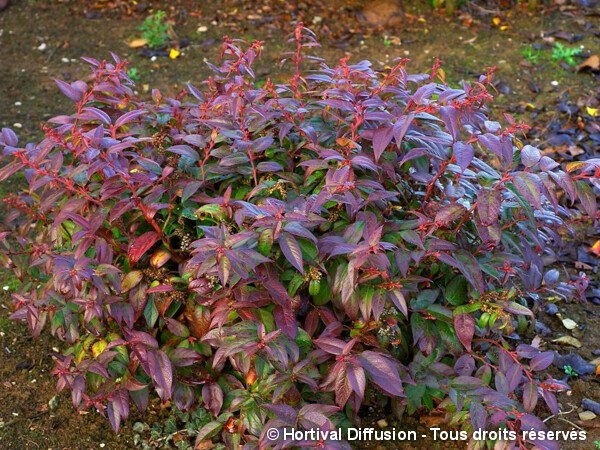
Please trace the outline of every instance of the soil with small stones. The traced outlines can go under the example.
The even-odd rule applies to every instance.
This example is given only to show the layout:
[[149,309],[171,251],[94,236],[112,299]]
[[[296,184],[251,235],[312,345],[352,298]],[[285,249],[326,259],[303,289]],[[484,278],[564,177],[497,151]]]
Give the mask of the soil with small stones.
[[[79,57],[109,58],[110,50],[130,61],[135,70],[140,96],[157,87],[167,96],[182,90],[188,81],[199,84],[210,72],[205,61],[218,61],[221,39],[225,35],[250,41],[257,39],[264,41],[264,52],[256,65],[257,78],[282,81],[288,68],[280,65],[287,39],[297,20],[301,20],[318,34],[322,47],[316,52],[331,64],[345,55],[352,61],[370,59],[376,68],[384,68],[398,57],[409,57],[411,72],[427,71],[436,57],[442,58],[448,81],[475,80],[489,65],[498,67],[493,115],[500,120],[505,112],[532,125],[528,141],[563,161],[594,157],[600,150],[600,128],[596,117],[600,101],[598,73],[589,69],[579,70],[551,59],[551,50],[555,42],[583,48],[577,62],[600,52],[598,3],[591,0],[575,2],[557,1],[532,14],[503,0],[496,2],[468,2],[452,19],[430,9],[425,1],[355,0],[322,2],[314,0],[277,0],[200,2],[189,0],[133,2],[115,0],[89,1],[12,0],[7,10],[0,12],[0,127],[13,127],[24,141],[40,139],[40,124],[51,117],[67,112],[68,102],[57,90],[52,78],[67,80],[85,79],[89,70]],[[46,334],[34,342],[24,325],[9,323],[10,299],[6,293],[0,296],[0,449],[134,449],[132,422],[149,418],[135,414],[117,437],[99,413],[76,414],[66,393],[59,395],[57,408],[48,406],[55,394],[55,380],[51,374],[53,346],[61,345]],[[556,303],[562,316],[577,321],[578,328],[569,332],[556,316],[538,311],[538,330],[549,348],[563,354],[573,351],[592,363],[600,346],[600,293],[598,289],[597,256],[589,251],[599,234],[597,229],[587,229],[558,263],[565,272],[585,271],[593,282],[588,303]],[[572,390],[558,396],[564,412],[556,418],[542,408],[539,412],[551,430],[586,429],[589,438],[584,442],[560,442],[563,449],[590,449],[600,437],[600,418],[582,422],[578,416],[583,398],[600,401],[600,379],[593,374],[569,379]],[[428,415],[399,421],[384,411],[366,410],[364,425],[378,427],[377,421],[384,418],[388,428],[415,430],[430,437],[416,442],[371,443],[355,444],[356,448],[442,449],[467,447],[465,443],[433,441],[430,428],[439,424],[438,417]],[[146,49],[131,49],[127,43],[140,36],[139,27],[144,17],[160,8],[166,11],[177,33],[172,45],[180,45],[181,56],[173,60],[165,56],[168,46],[153,59]],[[565,335],[576,337],[583,344],[578,348],[562,347],[550,341]],[[550,370],[557,379],[566,376],[559,366]],[[0,196],[15,187],[1,185]]]

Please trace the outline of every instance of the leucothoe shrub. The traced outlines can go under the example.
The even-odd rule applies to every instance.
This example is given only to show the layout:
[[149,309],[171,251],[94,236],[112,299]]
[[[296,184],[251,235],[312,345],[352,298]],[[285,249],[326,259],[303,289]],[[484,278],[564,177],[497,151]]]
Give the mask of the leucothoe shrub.
[[[292,40],[296,48],[288,57],[295,68],[288,84],[254,83],[252,65],[262,46],[224,39],[223,63],[200,88],[190,85],[175,98],[165,98],[155,89],[151,101],[137,98],[123,61],[108,62],[85,58],[94,71],[88,82],[56,83],[74,105],[72,113],[50,119],[42,142],[20,146],[15,132],[3,128],[1,181],[22,172],[28,187],[6,198],[6,230],[0,235],[3,263],[25,282],[14,298],[14,319],[26,320],[35,337],[46,327],[68,346],[56,359],[57,390],[69,389],[76,409],[95,408],[107,415],[115,431],[128,416],[131,401],[143,411],[154,393],[183,411],[204,406],[214,417],[198,434],[198,441],[221,438],[229,447],[261,448],[268,445],[267,428],[329,429],[360,420],[361,404],[382,405],[411,414],[428,408],[444,412],[449,423],[464,429],[546,429],[534,411],[559,411],[554,393],[567,385],[542,374],[552,361],[552,353],[541,349],[539,341],[523,344],[534,321],[531,305],[549,293],[568,299],[584,295],[586,277],[560,281],[558,270],[546,268],[568,230],[565,218],[596,217],[596,202],[592,186],[600,172],[598,159],[563,166],[518,139],[525,127],[507,116],[507,129],[485,116],[491,72],[470,84],[450,89],[438,64],[426,75],[408,75],[403,59],[382,73],[365,60],[352,65],[344,58],[333,69],[319,59],[306,56],[303,49],[317,45],[313,35],[299,25]],[[536,448],[558,448],[556,442],[539,440]],[[527,446],[520,435],[505,448]],[[317,69],[303,69],[311,61]]]

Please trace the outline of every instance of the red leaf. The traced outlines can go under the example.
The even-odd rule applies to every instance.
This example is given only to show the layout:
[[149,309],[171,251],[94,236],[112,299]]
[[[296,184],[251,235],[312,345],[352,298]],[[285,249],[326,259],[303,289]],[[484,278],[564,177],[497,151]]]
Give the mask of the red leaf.
[[461,314],[454,317],[454,326],[457,336],[459,340],[465,347],[469,351],[471,351],[471,344],[475,331],[475,320],[473,316],[469,314]]
[[145,233],[140,236],[131,244],[129,248],[128,253],[129,258],[132,265],[136,263],[158,240],[159,238],[158,234],[154,231],[150,231]]

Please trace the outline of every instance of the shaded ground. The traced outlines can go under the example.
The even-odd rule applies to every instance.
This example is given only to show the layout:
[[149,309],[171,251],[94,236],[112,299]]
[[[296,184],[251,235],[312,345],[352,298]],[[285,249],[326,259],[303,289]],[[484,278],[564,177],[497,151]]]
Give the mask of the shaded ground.
[[[293,21],[301,19],[318,33],[323,46],[317,53],[333,64],[338,57],[349,56],[355,61],[367,58],[381,68],[398,56],[411,58],[411,72],[426,71],[436,57],[441,57],[449,80],[474,79],[489,66],[498,65],[496,104],[492,107],[498,119],[506,112],[533,125],[529,138],[534,144],[567,160],[595,156],[600,147],[600,128],[593,111],[599,107],[598,75],[551,60],[551,49],[556,41],[582,48],[581,63],[587,56],[600,53],[598,41],[600,20],[597,11],[581,6],[587,2],[550,6],[532,16],[521,8],[499,9],[484,2],[471,3],[463,12],[450,20],[427,7],[427,2],[405,1],[400,9],[394,2],[386,0],[331,2],[281,0],[200,2],[188,0],[153,2],[155,7],[163,7],[173,21],[178,40],[189,39],[190,43],[175,61],[161,55],[152,60],[126,44],[140,35],[139,24],[152,10],[148,4],[129,9],[131,2],[111,1],[87,2],[36,0],[13,0],[11,8],[0,14],[0,127],[15,127],[23,139],[38,139],[40,122],[65,111],[66,102],[54,86],[53,77],[72,81],[87,76],[87,68],[78,60],[83,55],[107,59],[110,50],[129,60],[137,72],[140,96],[149,88],[159,88],[168,95],[177,92],[188,81],[198,83],[210,73],[205,60],[217,61],[222,35],[265,41],[264,54],[257,64],[257,77],[281,77],[280,57]],[[0,299],[0,424],[0,448],[29,449],[118,449],[133,448],[132,418],[117,439],[111,431],[108,422],[95,413],[80,416],[73,411],[68,395],[60,395],[57,409],[49,410],[48,403],[55,394],[51,355],[55,341],[44,335],[35,345],[24,326],[8,323],[9,297],[4,293]],[[589,304],[557,304],[561,314],[578,322],[579,328],[568,332],[557,317],[540,311],[538,331],[547,342],[564,335],[578,337],[582,347],[573,349],[550,343],[550,347],[564,354],[574,349],[587,361],[593,361],[600,346],[600,293],[591,291]],[[571,380],[573,391],[560,397],[563,410],[572,412],[546,422],[554,430],[584,427],[591,436],[585,444],[563,443],[562,448],[593,448],[593,441],[600,438],[600,418],[581,423],[577,415],[584,396],[600,402],[600,379],[591,375]],[[597,289],[599,276],[595,272],[598,257],[588,251],[598,230],[586,230],[584,246],[573,245],[560,263],[568,271],[586,270]],[[419,442],[414,446],[395,443],[385,448],[450,448],[447,443]],[[408,429],[432,427],[431,417],[424,417],[419,425],[414,418],[401,425]],[[386,413],[373,411],[367,421],[374,423]],[[388,416],[388,426],[402,426]],[[562,367],[556,367],[554,375],[562,375]],[[163,413],[156,408],[152,413],[157,417]],[[546,419],[551,414],[541,411],[540,415]],[[523,57],[530,44],[528,58]],[[2,186],[0,193],[12,187]]]

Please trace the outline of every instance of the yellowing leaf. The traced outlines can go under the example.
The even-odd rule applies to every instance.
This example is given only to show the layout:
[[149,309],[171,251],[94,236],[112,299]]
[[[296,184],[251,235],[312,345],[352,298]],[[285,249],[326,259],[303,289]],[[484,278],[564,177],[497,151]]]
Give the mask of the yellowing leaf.
[[599,109],[597,108],[592,108],[588,106],[586,109],[587,114],[588,114],[593,117],[597,117],[599,114]]
[[128,273],[124,278],[122,282],[122,292],[126,292],[130,290],[134,287],[138,285],[142,280],[144,275],[140,270],[136,270]]
[[501,21],[500,17],[495,16],[497,17],[493,17],[492,22],[494,26],[499,26],[501,22]]
[[104,350],[107,346],[107,342],[105,340],[101,340],[96,342],[95,342],[92,347],[92,353],[95,359],[96,358],[97,358]]
[[171,49],[169,53],[169,58],[174,60],[175,59],[179,57],[181,53],[179,50],[175,49]]
[[501,27],[500,25],[500,30],[503,31],[504,31],[510,28],[510,26],[506,25],[502,25]]
[[138,48],[143,47],[147,45],[147,40],[142,38],[138,38],[140,39],[135,39],[127,44],[131,48]]

